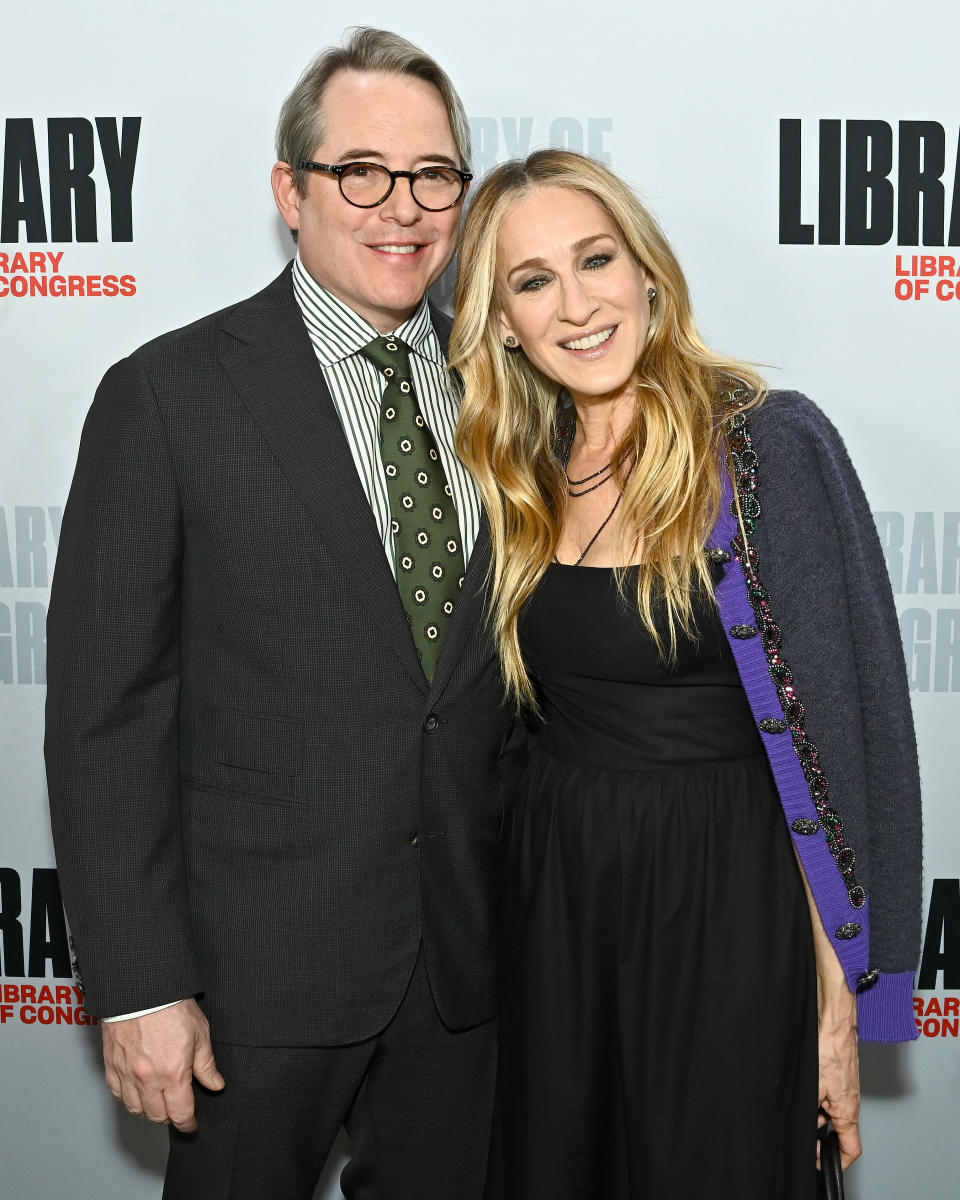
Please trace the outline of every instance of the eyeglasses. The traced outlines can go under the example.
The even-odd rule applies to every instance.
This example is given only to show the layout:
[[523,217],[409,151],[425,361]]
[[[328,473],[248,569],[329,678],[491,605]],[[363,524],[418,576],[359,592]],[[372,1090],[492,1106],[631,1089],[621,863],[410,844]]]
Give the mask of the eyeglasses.
[[307,160],[300,160],[300,169],[333,174],[337,177],[341,194],[352,205],[362,208],[372,208],[384,203],[391,194],[398,178],[409,178],[412,197],[419,207],[432,212],[444,211],[456,205],[463,195],[466,185],[474,176],[470,173],[449,167],[427,166],[413,172],[404,170],[392,171],[379,164],[367,162],[355,162],[333,165]]

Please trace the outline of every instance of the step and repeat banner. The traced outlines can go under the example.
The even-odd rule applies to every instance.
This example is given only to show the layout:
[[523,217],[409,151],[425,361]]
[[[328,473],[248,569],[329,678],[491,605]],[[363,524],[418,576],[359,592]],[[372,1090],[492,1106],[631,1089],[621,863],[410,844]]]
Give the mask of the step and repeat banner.
[[[5,8],[0,101],[0,362],[0,1191],[11,1200],[147,1200],[160,1196],[166,1133],[128,1116],[105,1091],[99,1063],[99,1035],[70,976],[68,944],[48,826],[41,749],[45,675],[45,618],[65,499],[84,415],[104,369],[148,338],[257,291],[293,252],[268,188],[278,106],[313,53],[357,22],[395,29],[432,52],[454,77],[471,116],[476,172],[545,144],[572,147],[607,161],[639,189],[665,226],[690,278],[703,333],[718,349],[760,363],[774,385],[806,390],[844,434],[871,501],[896,596],[918,727],[926,804],[924,938],[915,1005],[920,1040],[908,1046],[863,1048],[865,1157],[848,1177],[849,1196],[953,1195],[960,1156],[960,810],[956,791],[960,671],[960,492],[957,487],[957,350],[960,327],[960,106],[951,49],[960,43],[960,15],[954,1],[844,5],[815,0],[791,9],[751,0],[647,6],[619,2],[591,12],[567,0],[525,7],[499,0],[458,7],[427,0],[320,6],[291,0],[276,14],[248,0],[143,5],[127,0]],[[316,1197],[338,1198],[336,1155]]]

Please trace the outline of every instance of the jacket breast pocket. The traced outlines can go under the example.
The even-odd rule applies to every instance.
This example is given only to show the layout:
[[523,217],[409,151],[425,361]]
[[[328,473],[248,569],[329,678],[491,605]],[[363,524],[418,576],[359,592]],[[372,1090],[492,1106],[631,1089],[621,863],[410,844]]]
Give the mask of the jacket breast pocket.
[[297,801],[297,778],[303,770],[304,750],[304,722],[295,719],[272,717],[228,709],[212,709],[205,712],[200,722],[197,756],[192,769],[184,772],[195,784],[231,792],[245,793],[291,802]]

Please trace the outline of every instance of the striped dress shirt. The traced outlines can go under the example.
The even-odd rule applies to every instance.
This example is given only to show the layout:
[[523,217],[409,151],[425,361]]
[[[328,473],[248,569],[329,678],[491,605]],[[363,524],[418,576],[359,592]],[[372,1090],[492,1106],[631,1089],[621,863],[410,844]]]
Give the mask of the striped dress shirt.
[[[358,352],[381,333],[316,282],[296,256],[292,274],[295,296],[377,525],[391,569],[396,574],[390,508],[385,474],[379,447],[379,423],[381,398],[387,382],[375,366]],[[466,564],[475,544],[482,510],[474,482],[454,451],[454,434],[459,408],[447,381],[446,363],[425,298],[415,313],[392,333],[410,348],[410,365],[415,391],[422,415],[435,440],[455,504]]]

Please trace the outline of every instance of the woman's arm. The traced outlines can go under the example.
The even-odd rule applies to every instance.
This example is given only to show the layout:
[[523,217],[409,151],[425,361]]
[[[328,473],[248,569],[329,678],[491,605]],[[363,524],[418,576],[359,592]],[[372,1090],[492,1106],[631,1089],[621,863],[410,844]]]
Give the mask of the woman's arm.
[[842,1164],[844,1170],[862,1154],[862,1146],[859,1131],[860,1092],[857,1027],[857,1001],[847,984],[843,969],[823,925],[799,857],[798,864],[806,891],[813,932],[818,985],[819,1059],[818,1101],[821,1112],[819,1125],[831,1120],[839,1138]]

